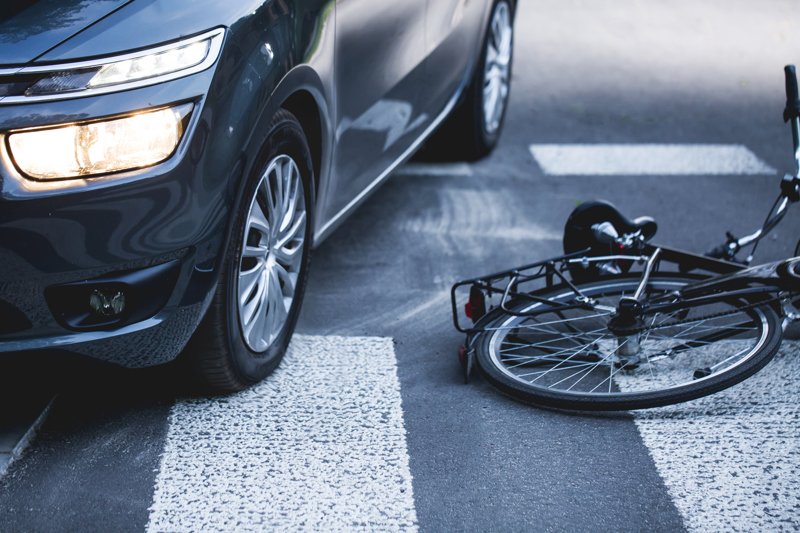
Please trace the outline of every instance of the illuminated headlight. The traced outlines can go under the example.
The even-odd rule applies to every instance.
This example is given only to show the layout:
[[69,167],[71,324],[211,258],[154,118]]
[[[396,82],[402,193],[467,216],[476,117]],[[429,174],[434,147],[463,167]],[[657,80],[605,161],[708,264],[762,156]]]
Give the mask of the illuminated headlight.
[[117,62],[98,67],[56,72],[38,81],[26,91],[26,95],[48,94],[86,89],[139,81],[185,70],[200,64],[208,54],[210,39],[171,50]]
[[210,39],[171,50],[138,58],[105,65],[100,70],[88,83],[88,87],[98,87],[128,82],[167,74],[190,68],[199,64],[205,59],[209,49]]
[[165,160],[171,156],[181,139],[189,115],[193,107],[192,103],[180,106],[145,112],[115,119],[43,129],[10,133],[7,138],[11,156],[21,171],[29,177],[44,180],[77,178],[150,166]]
[[70,98],[96,95],[142,87],[168,81],[200,72],[214,64],[219,56],[224,35],[224,29],[216,29],[206,33],[169,44],[107,58],[52,65],[35,65],[20,69],[15,75],[21,76],[21,85],[25,79],[29,80],[27,87],[23,86],[19,92],[6,95],[2,104]]

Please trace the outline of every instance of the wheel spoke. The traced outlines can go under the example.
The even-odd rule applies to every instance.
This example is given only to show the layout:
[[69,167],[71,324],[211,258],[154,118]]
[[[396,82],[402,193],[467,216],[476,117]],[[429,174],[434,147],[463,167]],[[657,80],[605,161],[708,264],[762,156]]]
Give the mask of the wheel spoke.
[[[575,350],[571,348],[556,351],[539,356],[523,356],[519,355],[503,357],[503,361],[517,361],[524,357],[523,363],[519,363],[516,365],[508,365],[507,368],[511,369],[533,361],[538,361],[547,360],[559,362],[564,362],[569,361],[574,357],[585,352],[589,349],[589,346],[585,346],[579,350]],[[559,358],[560,355],[570,353],[570,357],[563,358]]]
[[555,371],[561,367],[566,363],[570,361],[573,357],[585,351],[588,347],[588,345],[579,350],[575,351],[571,356],[561,361],[548,371],[549,372]]
[[[269,172],[262,180],[259,188],[260,196],[259,194],[260,199],[267,207],[267,219],[274,222],[278,220],[274,198],[274,188],[270,174]],[[277,224],[276,223],[269,226],[269,231],[270,239],[274,234]]]
[[270,282],[270,287],[269,310],[272,320],[269,334],[273,336],[277,335],[287,315],[283,288],[281,286],[278,273],[276,269],[271,271]]
[[[562,324],[568,322],[572,322],[589,319],[593,319],[610,315],[610,313],[602,314],[590,315],[566,319],[567,320],[554,320],[546,322],[537,323],[536,326],[540,326],[556,324]],[[502,327],[487,327],[483,329],[486,331],[493,331],[515,329],[538,329],[534,326],[530,326],[525,324],[514,324],[514,325]]]
[[241,318],[244,326],[251,324],[258,311],[263,309],[264,300],[268,296],[264,293],[269,289],[266,282],[266,270],[260,269],[253,283],[253,288],[256,290],[248,293],[240,292],[240,307],[242,316]]
[[245,246],[241,257],[253,258],[257,258],[261,259],[267,255],[269,248],[266,246]]
[[285,197],[284,209],[284,213],[279,230],[278,239],[281,239],[291,227],[296,218],[299,203],[301,199],[298,190],[301,185],[299,180],[295,180],[289,183]]
[[266,236],[270,235],[270,225],[259,203],[255,202],[253,204],[248,222],[248,229],[253,229]]
[[274,249],[276,260],[283,265],[294,265],[302,250],[303,239],[306,227],[306,215],[304,211],[298,215],[297,219],[294,223],[276,243]]
[[282,294],[285,296],[292,296],[297,282],[297,273],[288,271],[280,265],[276,263],[274,270],[277,278],[277,282],[282,286]]
[[246,271],[240,272],[239,277],[239,291],[240,305],[244,305],[249,299],[255,286],[262,279],[265,268],[263,261],[256,265],[256,267]]
[[498,50],[494,45],[490,43],[487,48],[487,54],[486,58],[487,66],[494,66],[498,57]]
[[282,166],[282,186],[279,206],[280,212],[280,217],[276,238],[280,236],[291,223],[294,212],[292,201],[294,200],[293,193],[297,184],[294,175],[294,167],[288,163]]
[[251,320],[245,324],[244,331],[244,335],[247,340],[254,345],[259,346],[263,343],[263,337],[261,333],[264,324],[267,318],[267,312],[265,308],[265,302],[267,294],[266,282],[261,282],[264,288],[261,293],[261,297],[256,300],[258,304],[255,308]]

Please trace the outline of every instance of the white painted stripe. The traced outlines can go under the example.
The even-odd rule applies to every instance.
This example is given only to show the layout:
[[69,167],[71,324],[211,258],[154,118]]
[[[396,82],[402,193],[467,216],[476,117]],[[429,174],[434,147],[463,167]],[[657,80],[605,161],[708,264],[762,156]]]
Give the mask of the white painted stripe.
[[280,368],[263,382],[249,390],[226,397],[182,400],[173,407],[167,441],[158,476],[148,527],[148,532],[199,531],[417,531],[398,377],[392,340],[383,338],[295,336]]
[[531,144],[530,150],[534,158],[545,174],[550,175],[774,175],[777,171],[762,161],[743,145],[686,144]]
[[396,174],[410,176],[470,176],[473,174],[470,166],[466,163],[433,163],[429,164],[423,163],[408,163],[397,169]]
[[800,529],[800,381],[800,348],[796,341],[784,341],[781,351],[767,367],[741,384],[709,397],[678,405],[634,413],[637,426],[672,497],[689,531],[787,531]]
[[[9,452],[0,453],[0,478],[4,475],[13,462],[20,457],[25,450],[30,446],[39,430],[47,418],[58,395],[56,393],[50,400],[46,406],[24,433],[20,437],[16,444]],[[14,431],[15,427],[11,431],[11,439],[13,442]]]

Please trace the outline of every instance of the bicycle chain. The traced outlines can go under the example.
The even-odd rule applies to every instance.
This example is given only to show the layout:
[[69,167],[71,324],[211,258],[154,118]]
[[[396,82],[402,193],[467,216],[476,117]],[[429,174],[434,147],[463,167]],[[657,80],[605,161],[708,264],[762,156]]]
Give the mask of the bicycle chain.
[[[640,332],[672,327],[688,323],[698,322],[711,319],[735,314],[742,311],[779,301],[787,297],[786,295],[782,296],[777,296],[772,298],[749,304],[729,310],[693,318],[674,321],[667,324],[662,324],[637,328],[637,332]],[[796,294],[788,296],[791,300]]]

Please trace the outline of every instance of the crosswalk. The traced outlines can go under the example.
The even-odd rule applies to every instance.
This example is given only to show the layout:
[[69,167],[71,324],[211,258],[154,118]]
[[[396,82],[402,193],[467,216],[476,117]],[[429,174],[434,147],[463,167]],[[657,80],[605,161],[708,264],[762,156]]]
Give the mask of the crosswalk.
[[784,341],[776,358],[757,374],[732,388],[688,403],[636,412],[635,419],[639,431],[689,531],[797,531],[800,527],[800,382],[796,377],[800,371],[800,346],[797,341]]
[[158,474],[148,527],[149,532],[229,531],[416,531],[416,518],[395,356],[391,338],[298,336],[294,338],[283,363],[272,376],[251,389],[231,396],[182,400],[173,407],[165,449]]
[[[417,531],[417,523],[393,340],[374,337],[297,336],[293,341],[283,364],[269,379],[247,391],[225,397],[185,399],[173,406],[167,440],[159,469],[147,531],[153,532],[192,531]],[[800,412],[800,384],[792,378],[798,374],[799,343],[787,340],[775,360],[754,377],[727,391],[693,402],[635,413],[635,422],[661,476],[689,531],[780,531],[800,528],[800,435],[796,427]]]
[[777,171],[761,160],[744,145],[708,144],[533,144],[528,148],[545,175],[580,175],[603,176],[647,175],[775,175]]

